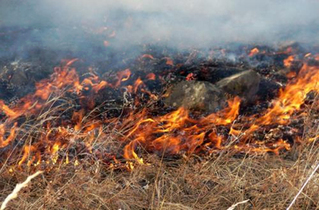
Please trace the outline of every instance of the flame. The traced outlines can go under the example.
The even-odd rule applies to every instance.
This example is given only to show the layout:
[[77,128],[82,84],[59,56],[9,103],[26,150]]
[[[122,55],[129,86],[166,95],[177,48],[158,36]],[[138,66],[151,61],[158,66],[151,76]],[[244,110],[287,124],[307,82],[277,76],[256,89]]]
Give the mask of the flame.
[[9,136],[5,139],[4,138],[6,131],[6,125],[4,124],[0,124],[0,148],[3,148],[10,144],[12,140],[13,141],[15,139],[16,135],[17,123],[15,122],[13,126],[10,130],[10,132]]
[[131,74],[131,73],[130,69],[126,69],[117,73],[118,80],[115,85],[115,87],[119,87],[121,83],[122,82],[126,81],[130,78]]
[[137,145],[142,145],[151,150],[156,151],[162,150],[163,152],[171,154],[177,154],[183,151],[189,154],[191,154],[199,147],[203,144],[206,135],[207,135],[214,125],[226,125],[232,123],[238,114],[240,100],[237,96],[233,101],[229,101],[229,107],[216,114],[212,114],[199,120],[196,120],[189,117],[189,112],[182,107],[175,111],[166,115],[154,118],[148,118],[137,122],[135,126],[129,134],[127,134],[127,137],[133,137],[133,140],[124,149],[125,158],[130,159],[135,159],[141,164],[141,160],[134,151]]
[[257,119],[256,122],[261,125],[278,124],[288,124],[290,117],[295,111],[299,110],[301,105],[303,104],[305,99],[307,95],[310,91],[318,91],[319,72],[317,67],[312,67],[305,64],[302,68],[299,73],[303,77],[299,77],[298,80],[293,83],[287,85],[285,89],[281,89],[279,93],[279,99],[272,101],[272,108],[268,109],[263,116]]
[[165,57],[166,61],[166,65],[168,65],[173,66],[174,64],[173,60],[171,58],[167,57]]
[[4,114],[10,118],[14,119],[15,118],[19,117],[21,114],[22,113],[16,112],[8,107],[8,106],[4,104],[4,102],[0,100],[0,108],[4,113]]
[[147,80],[155,80],[156,79],[156,75],[154,73],[150,73],[146,75]]
[[311,56],[313,54],[310,53],[308,53],[303,56],[306,58],[307,58]]
[[[21,159],[18,164],[19,166],[23,165],[21,164],[24,163],[28,157],[32,157],[31,154],[31,152],[35,152],[37,148],[35,147],[37,146],[31,145],[32,146],[26,145],[24,147],[24,153]],[[35,156],[32,156],[34,157],[30,160],[29,160],[27,165],[30,166],[33,162],[35,160]]]
[[151,55],[149,54],[145,54],[140,57],[142,58],[148,58],[152,60],[155,58]]
[[[79,164],[82,159],[71,156],[70,145],[80,151],[85,150],[85,154],[95,154],[99,157],[107,156],[111,168],[121,164],[113,154],[105,154],[96,149],[96,144],[104,144],[111,139],[118,142],[123,150],[123,156],[126,160],[125,167],[130,170],[134,168],[133,163],[146,164],[141,155],[146,152],[152,152],[172,155],[177,154],[184,154],[189,155],[200,152],[210,153],[225,149],[232,149],[238,152],[242,152],[263,154],[269,152],[277,154],[282,150],[290,150],[290,144],[283,139],[274,139],[270,141],[259,141],[254,138],[254,133],[270,125],[274,126],[290,124],[291,120],[299,116],[298,112],[304,103],[309,92],[314,91],[318,92],[319,86],[319,67],[304,64],[296,77],[284,88],[279,91],[279,96],[271,102],[271,106],[263,112],[249,116],[239,116],[240,98],[234,97],[228,101],[228,106],[222,110],[202,117],[191,114],[189,110],[181,107],[174,111],[164,114],[155,116],[148,109],[138,110],[133,109],[127,114],[123,113],[124,117],[114,118],[101,118],[94,114],[100,110],[94,107],[94,97],[103,87],[114,88],[124,87],[129,93],[149,95],[151,99],[157,100],[157,96],[149,91],[141,78],[149,80],[156,80],[156,75],[152,73],[139,77],[134,81],[131,77],[130,68],[117,72],[115,81],[103,81],[92,71],[90,75],[81,81],[75,69],[72,64],[79,60],[75,59],[63,61],[64,65],[55,68],[50,78],[37,82],[35,92],[22,98],[18,104],[11,107],[0,101],[0,111],[5,115],[0,124],[0,149],[21,141],[23,147],[22,156],[18,163],[21,168],[25,162],[27,166],[37,166],[43,158],[47,163],[57,163],[62,160],[61,153],[65,154],[65,164],[70,163],[72,158],[75,165]],[[41,119],[37,134],[24,135],[28,128],[18,118],[32,118]],[[83,107],[78,108],[68,101],[61,105],[59,100],[63,101],[66,94],[71,94],[83,103],[89,103],[92,110],[87,110]],[[62,113],[68,114],[69,119],[61,119]],[[226,132],[220,133],[217,128],[223,128]],[[315,142],[318,136],[308,139]],[[64,111],[65,107],[69,102],[71,106]],[[292,61],[288,56],[286,63]],[[43,120],[43,116],[48,116]]]
[[[133,137],[133,139],[124,150],[126,159],[135,159],[141,163],[140,159],[135,151],[137,145],[141,145],[151,151],[161,151],[171,154],[177,154],[183,151],[191,154],[204,143],[206,135],[211,141],[212,145],[219,149],[226,148],[223,145],[224,138],[211,131],[213,126],[222,125],[229,125],[237,118],[239,110],[240,100],[237,96],[234,100],[230,101],[228,108],[198,120],[190,118],[188,111],[182,108],[163,116],[146,120],[142,127],[141,123],[137,123],[136,127],[129,133],[128,137]],[[247,129],[237,130],[231,128],[229,133],[235,136],[239,140],[239,144],[235,145],[234,149],[239,151],[261,153],[271,152],[278,154],[280,150],[284,149],[289,150],[291,145],[284,140],[280,139],[271,144],[259,143],[251,139],[252,134],[262,126],[273,124],[288,124],[293,113],[299,110],[309,92],[318,90],[319,82],[319,71],[318,67],[309,66],[305,64],[300,71],[299,76],[297,80],[287,85],[284,89],[280,90],[279,98],[272,102],[272,107],[268,109],[258,117],[257,115],[245,117],[243,121],[251,122]],[[246,144],[248,140],[255,143]],[[210,145],[208,142],[206,146]]]
[[135,81],[134,86],[134,93],[137,93],[138,88],[142,85],[143,85],[143,82],[140,77]]
[[283,60],[285,61],[283,61],[285,67],[290,68],[292,64],[292,63],[294,60],[295,59],[293,55],[291,55],[287,58]]
[[251,57],[259,53],[259,49],[258,48],[255,48],[251,49],[251,50],[248,56]]
[[268,145],[265,145],[264,142],[257,142],[257,141],[253,144],[234,145],[234,149],[242,152],[249,153],[265,154],[266,153],[271,152],[277,155],[279,155],[279,151],[284,150],[282,149],[290,150],[291,148],[290,144],[285,141],[281,139],[276,142]]
[[310,140],[307,141],[312,142],[316,141],[316,139],[319,139],[319,134],[314,137],[308,139]]
[[196,79],[195,78],[193,73],[191,73],[186,76],[186,80],[189,81]]
[[297,76],[297,72],[293,71],[290,71],[287,75],[286,73],[286,77],[290,79],[296,77]]

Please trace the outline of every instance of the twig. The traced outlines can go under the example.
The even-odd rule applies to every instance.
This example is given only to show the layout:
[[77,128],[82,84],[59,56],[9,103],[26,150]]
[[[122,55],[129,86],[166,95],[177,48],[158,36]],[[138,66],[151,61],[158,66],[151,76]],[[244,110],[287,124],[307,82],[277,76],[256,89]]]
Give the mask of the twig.
[[302,186],[301,188],[296,195],[290,204],[287,208],[286,210],[289,210],[293,205],[303,190],[310,180],[314,175],[316,171],[317,171],[319,167],[319,162],[311,174],[306,181]]
[[234,210],[238,205],[247,203],[248,201],[249,203],[249,199],[247,200],[245,200],[232,205],[232,206],[227,209],[228,210]]
[[40,174],[44,172],[43,171],[39,171],[37,172],[32,175],[28,176],[26,180],[22,183],[18,183],[11,194],[8,195],[2,204],[0,210],[4,210],[6,207],[8,203],[9,202],[17,197],[18,194],[20,190],[28,185],[31,180]]

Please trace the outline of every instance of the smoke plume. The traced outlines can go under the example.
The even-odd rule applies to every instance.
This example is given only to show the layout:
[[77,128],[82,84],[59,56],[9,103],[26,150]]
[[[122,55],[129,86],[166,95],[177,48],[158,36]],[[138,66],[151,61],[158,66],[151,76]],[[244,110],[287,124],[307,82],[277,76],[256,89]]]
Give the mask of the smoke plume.
[[[187,47],[206,47],[225,44],[231,42],[267,44],[273,44],[285,41],[294,41],[312,43],[318,43],[319,21],[319,0],[243,0],[239,1],[227,0],[134,0],[110,0],[106,1],[100,0],[35,0],[31,1],[13,0],[2,0],[0,4],[0,27],[2,34],[7,28],[28,29],[33,30],[24,36],[22,41],[36,42],[52,47],[56,46],[57,42],[66,44],[73,43],[84,45],[88,45],[92,42],[89,35],[83,35],[83,31],[94,34],[100,28],[104,28],[108,33],[103,35],[106,41],[110,42],[119,47],[127,46],[133,44],[160,43],[170,46]],[[110,39],[112,33],[115,38]]]

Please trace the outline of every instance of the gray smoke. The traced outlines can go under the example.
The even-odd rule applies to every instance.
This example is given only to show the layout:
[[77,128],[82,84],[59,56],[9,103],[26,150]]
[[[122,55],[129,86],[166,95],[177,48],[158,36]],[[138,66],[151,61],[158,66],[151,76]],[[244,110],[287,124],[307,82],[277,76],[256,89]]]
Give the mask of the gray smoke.
[[[88,37],[83,37],[70,32],[75,28],[88,27],[93,28],[106,27],[117,32],[113,42],[121,46],[133,44],[155,43],[160,42],[171,46],[188,47],[206,47],[225,44],[231,42],[267,44],[274,44],[286,41],[294,41],[312,43],[319,43],[319,0],[190,0],[110,0],[106,1],[98,0],[31,0],[27,1],[17,0],[1,0],[0,5],[0,29],[6,27],[30,27],[37,28],[41,43],[52,44],[52,34],[57,39],[62,39],[66,42],[76,39],[82,40],[81,43],[85,44]],[[42,28],[58,29],[60,32],[41,33]]]

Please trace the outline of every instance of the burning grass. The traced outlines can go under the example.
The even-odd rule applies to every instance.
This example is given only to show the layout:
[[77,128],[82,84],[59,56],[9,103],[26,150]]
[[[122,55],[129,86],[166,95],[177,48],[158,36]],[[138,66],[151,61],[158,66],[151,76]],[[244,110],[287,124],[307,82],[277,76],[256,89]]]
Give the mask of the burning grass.
[[[318,110],[319,106],[318,93],[319,69],[316,56],[306,54],[299,62],[302,66],[293,72],[295,55],[281,61],[291,71],[287,73],[288,82],[279,92],[278,97],[254,104],[254,113],[243,112],[240,107],[240,97],[230,97],[227,107],[220,111],[207,115],[203,115],[181,108],[174,110],[161,108],[161,99],[165,94],[150,89],[148,82],[167,83],[167,78],[155,73],[136,73],[128,69],[118,71],[107,80],[101,79],[91,66],[85,76],[80,76],[73,65],[81,59],[64,60],[60,66],[55,68],[51,77],[36,83],[35,92],[23,97],[14,105],[9,105],[4,101],[0,100],[0,108],[2,112],[0,128],[1,176],[1,190],[0,199],[4,200],[13,189],[16,183],[21,183],[28,175],[40,170],[45,173],[31,181],[31,185],[20,192],[17,199],[9,202],[9,208],[18,209],[174,209],[226,209],[237,203],[248,200],[250,202],[238,204],[237,209],[282,209],[288,206],[302,185],[318,163],[317,139],[319,135],[318,126]],[[315,174],[294,205],[295,209],[311,209],[318,208],[318,190],[315,184],[317,178]],[[189,73],[179,66],[175,67],[173,60],[165,58],[166,64],[173,68],[167,71],[183,72],[186,80],[190,80]],[[97,103],[97,98],[104,93],[108,94],[118,92],[121,98],[121,103],[114,102],[116,97]],[[145,54],[136,60],[145,65],[144,58],[154,63],[159,61],[151,55]],[[246,56],[250,58],[267,52],[254,49]],[[191,76],[191,80],[198,78],[195,72]],[[194,57],[192,52],[187,61]],[[208,71],[203,67],[201,71]]]
[[[168,162],[155,155],[149,156],[147,160],[151,165],[138,165],[131,173],[110,170],[106,170],[101,162],[97,161],[92,165],[90,161],[84,161],[78,166],[62,164],[45,173],[41,176],[33,180],[31,185],[20,193],[17,199],[8,204],[10,209],[140,209],[226,209],[235,203],[248,199],[248,203],[241,205],[236,209],[285,209],[289,204],[318,162],[318,150],[313,143],[300,151],[289,154],[298,158],[296,159],[285,158],[266,154],[262,156],[250,156],[246,155],[239,158],[229,151],[203,159],[195,156],[191,158],[172,161]],[[316,173],[303,192],[298,198],[292,209],[318,209],[318,177]],[[1,196],[2,200],[12,191],[16,183],[24,180],[28,173],[19,171],[11,172],[6,166],[1,172]]]

